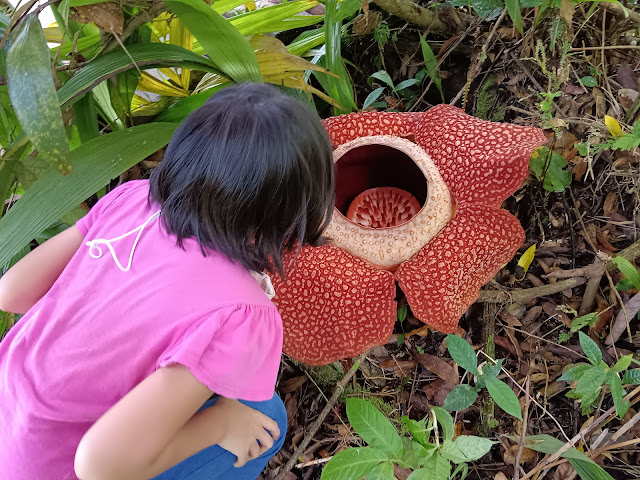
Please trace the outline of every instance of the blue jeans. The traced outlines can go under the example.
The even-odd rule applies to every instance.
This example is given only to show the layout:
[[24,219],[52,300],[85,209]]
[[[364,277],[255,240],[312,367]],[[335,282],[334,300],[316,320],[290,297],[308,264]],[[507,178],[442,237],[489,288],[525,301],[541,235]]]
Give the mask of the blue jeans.
[[[280,430],[280,436],[274,443],[273,447],[261,456],[246,463],[243,467],[237,468],[233,466],[236,456],[217,445],[206,448],[151,480],[216,480],[220,479],[241,480],[255,480],[266,466],[270,458],[274,456],[283,445],[287,429],[287,415],[283,402],[276,393],[270,401],[256,402],[242,401],[242,403],[263,413],[277,422]],[[215,404],[217,397],[206,402],[201,409],[208,408]]]

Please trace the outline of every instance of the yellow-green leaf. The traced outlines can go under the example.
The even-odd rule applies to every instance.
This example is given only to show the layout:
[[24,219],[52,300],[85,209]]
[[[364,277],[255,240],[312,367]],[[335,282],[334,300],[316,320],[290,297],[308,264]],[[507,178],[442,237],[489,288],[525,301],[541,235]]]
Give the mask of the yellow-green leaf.
[[69,158],[69,147],[67,141],[57,94],[53,82],[49,52],[41,25],[36,15],[29,15],[19,28],[11,43],[7,56],[6,70],[9,87],[9,96],[17,117],[24,131],[40,154],[49,164],[65,175],[71,173],[71,164]]
[[609,131],[614,138],[616,138],[622,135],[622,129],[618,121],[609,115],[604,115],[604,121]]
[[527,249],[522,255],[519,260],[517,265],[523,269],[525,274],[527,273],[528,269],[532,262],[535,256],[536,244],[534,244]]

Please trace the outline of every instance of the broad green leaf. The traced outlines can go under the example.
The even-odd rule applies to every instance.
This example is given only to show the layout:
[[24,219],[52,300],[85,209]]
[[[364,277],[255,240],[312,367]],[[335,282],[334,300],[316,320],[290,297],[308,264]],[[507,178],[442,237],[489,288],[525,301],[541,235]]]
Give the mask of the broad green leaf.
[[415,469],[407,478],[407,480],[448,480],[451,472],[451,465],[448,460],[438,453],[432,455],[423,468]]
[[475,389],[467,384],[456,386],[446,397],[443,407],[448,410],[455,411],[462,410],[468,407],[474,403],[478,395]]
[[430,409],[434,412],[437,421],[440,425],[442,430],[442,435],[444,440],[452,440],[454,431],[454,422],[453,418],[448,411],[441,407],[433,407]]
[[367,474],[380,463],[387,461],[387,457],[383,452],[370,447],[362,447],[358,448],[349,448],[341,451],[332,458],[323,469],[321,476],[321,480],[358,480]]
[[[368,107],[375,102],[376,102],[383,92],[385,88],[386,87],[379,87],[375,89],[366,97],[366,98],[361,109],[364,110]],[[404,317],[406,318],[406,310],[405,313]],[[398,309],[398,312],[400,312],[400,309]]]
[[623,388],[622,383],[618,374],[614,372],[610,372],[607,376],[607,383],[609,384],[612,397],[616,410],[617,415],[621,418],[626,414],[630,406],[630,401],[624,401],[624,397],[625,393]]
[[596,397],[599,392],[599,390],[604,382],[606,377],[606,372],[603,368],[595,367],[586,371],[579,379],[575,390],[579,395],[584,396],[586,395],[590,397],[595,394]]
[[465,456],[454,442],[450,440],[443,441],[443,443],[439,451],[439,454],[446,459],[454,463],[455,464],[459,464],[467,461]]
[[622,372],[628,368],[630,366],[633,359],[633,355],[632,354],[621,357],[611,369],[612,372]]
[[417,84],[420,81],[414,78],[412,78],[403,81],[399,83],[396,87],[396,91],[400,91],[407,88]]
[[423,446],[430,445],[429,440],[430,434],[433,429],[433,427],[430,421],[428,423],[428,416],[419,421],[412,420],[408,416],[404,415],[401,419],[407,429],[412,435],[413,439]]
[[113,179],[167,144],[177,125],[173,124],[154,123],[139,126],[95,138],[71,152],[71,159],[74,166],[74,175],[62,176],[53,171],[45,172],[0,221],[0,243],[3,247],[0,251],[0,266],[8,261],[38,234],[67,212],[79,204]]
[[594,87],[598,85],[597,81],[594,77],[589,75],[590,76],[585,76],[580,79],[581,83],[586,87]]
[[565,372],[563,374],[558,380],[563,381],[572,382],[580,379],[585,372],[595,367],[591,365],[584,364],[580,364],[571,368]]
[[602,360],[602,354],[598,346],[588,335],[583,332],[579,332],[579,340],[583,351],[593,365],[599,365]]
[[613,258],[612,261],[624,276],[632,282],[635,288],[640,290],[640,274],[634,265],[630,262],[626,258],[618,256]]
[[58,92],[60,105],[68,106],[72,104],[72,100],[89,91],[106,79],[136,67],[131,61],[131,57],[141,70],[154,68],[174,66],[216,73],[222,73],[212,61],[175,45],[156,43],[149,44],[135,44],[128,47],[128,52],[117,50],[94,59],[87,65],[76,72],[74,76],[63,85]]
[[375,448],[385,452],[391,456],[398,457],[402,454],[403,447],[401,438],[395,428],[387,418],[373,405],[368,401],[358,398],[348,398],[346,404],[346,410],[349,421],[354,429],[362,438],[366,443]]
[[450,477],[450,479],[455,479],[458,474],[460,474],[460,476],[459,480],[465,480],[468,474],[468,470],[469,470],[468,464],[464,463],[460,463],[453,472]]
[[465,457],[467,462],[478,460],[489,452],[494,444],[498,443],[486,438],[468,435],[462,435],[457,437],[454,443]]
[[[536,451],[547,454],[553,454],[565,446],[564,442],[549,435],[542,434],[540,435],[533,435],[525,437],[525,446]],[[578,460],[593,463],[593,461],[583,453],[572,447],[562,454],[561,456],[565,458]],[[509,437],[512,439],[517,441],[519,437]]]
[[431,48],[423,37],[419,35],[423,57],[425,63],[425,67],[427,74],[439,91],[441,96],[442,102],[445,103],[443,90],[442,87],[442,82],[439,73],[438,63],[436,58]]
[[521,420],[522,418],[520,402],[515,394],[507,384],[496,378],[488,377],[484,379],[486,384],[487,389],[491,397],[499,407],[507,413]]
[[521,34],[523,34],[523,24],[522,20],[520,0],[505,0],[505,2],[509,16],[513,22],[514,25]]
[[325,40],[324,28],[320,28],[315,30],[308,30],[302,33],[292,42],[287,47],[288,51],[293,54],[301,56],[310,50],[323,44]]
[[86,95],[78,99],[78,100],[74,105],[73,123],[77,126],[80,138],[83,143],[99,136],[99,130],[98,117],[94,97],[91,95]]
[[628,385],[640,385],[640,369],[633,369],[629,370],[624,374],[622,379],[622,383]]
[[469,372],[474,375],[477,375],[477,358],[473,349],[466,340],[458,336],[451,334],[447,335],[447,346],[450,354],[456,363]]
[[579,460],[569,459],[569,462],[573,468],[574,468],[580,479],[585,480],[614,480],[612,476],[606,472],[603,468],[596,464],[592,462],[588,462]]
[[544,147],[534,151],[530,160],[530,167],[538,179],[543,181],[543,188],[548,191],[553,192],[562,192],[566,188],[571,185],[572,177],[572,173],[564,168],[567,167],[567,161],[562,155],[551,152],[548,148]]
[[245,36],[290,30],[304,27],[316,24],[323,20],[323,15],[311,15],[299,16],[298,13],[312,8],[319,3],[315,0],[297,0],[274,5],[269,7],[263,8],[240,15],[232,17],[229,22],[240,34]]
[[17,117],[24,131],[44,159],[61,173],[70,174],[72,169],[69,157],[69,147],[67,142],[61,113],[52,76],[49,52],[41,25],[36,15],[29,15],[22,23],[13,39],[7,54],[6,70],[9,86],[9,95]]
[[178,16],[180,20],[198,40],[208,54],[227,77],[237,82],[251,81],[256,82],[261,82],[262,78],[254,50],[249,43],[237,29],[228,21],[204,2],[200,0],[164,0],[169,9]]
[[381,71],[376,72],[371,75],[371,77],[383,82],[393,90],[395,91],[395,87],[391,78],[389,74],[384,70],[379,70]]
[[[407,304],[403,304],[398,307],[397,313],[397,317],[398,321],[402,322],[406,319],[407,315]],[[363,109],[365,108],[363,105]],[[366,105],[366,100],[365,103]]]
[[366,480],[394,480],[394,467],[392,462],[388,461],[380,464],[373,468],[366,477]]
[[417,441],[402,437],[404,450],[399,462],[397,463],[403,468],[417,468],[422,466],[434,453],[436,449],[435,445],[431,444],[427,444],[427,447],[424,446],[417,442]]
[[481,388],[485,388],[485,378],[490,377],[497,378],[501,371],[504,362],[504,358],[500,359],[493,365],[488,362],[478,367],[478,375],[476,378],[476,387]]

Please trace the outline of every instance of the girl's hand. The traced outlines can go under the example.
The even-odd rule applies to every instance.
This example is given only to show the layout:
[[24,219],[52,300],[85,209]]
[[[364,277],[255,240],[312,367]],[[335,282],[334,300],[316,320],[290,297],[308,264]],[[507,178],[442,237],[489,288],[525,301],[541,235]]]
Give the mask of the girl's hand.
[[250,460],[257,458],[271,448],[276,440],[280,435],[279,427],[275,421],[262,413],[243,404],[238,401],[220,397],[213,408],[218,410],[217,417],[227,419],[227,426],[222,438],[218,443],[222,448],[237,456],[237,460],[234,464],[235,467],[242,467]]

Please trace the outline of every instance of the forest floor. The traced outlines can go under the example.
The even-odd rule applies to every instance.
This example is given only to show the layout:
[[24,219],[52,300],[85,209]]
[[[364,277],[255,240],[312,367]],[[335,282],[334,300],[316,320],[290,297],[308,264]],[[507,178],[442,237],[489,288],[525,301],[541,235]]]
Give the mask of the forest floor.
[[[522,9],[523,33],[517,31],[509,15],[497,13],[484,22],[463,8],[457,10],[468,19],[464,29],[446,34],[429,33],[427,38],[436,57],[445,103],[452,103],[481,118],[543,128],[550,142],[539,152],[525,183],[503,206],[521,221],[528,239],[514,258],[483,291],[519,292],[509,302],[494,303],[487,294],[464,314],[458,331],[479,353],[479,359],[504,358],[502,379],[518,394],[526,421],[524,425],[495,406],[484,389],[473,406],[455,413],[456,432],[489,437],[498,442],[487,455],[470,464],[468,479],[544,478],[573,479],[576,472],[565,462],[546,464],[550,456],[528,450],[506,436],[547,434],[566,442],[581,433],[576,444],[616,479],[640,478],[640,457],[637,395],[630,397],[631,407],[622,419],[609,415],[606,422],[593,422],[613,407],[612,397],[605,387],[592,408],[582,413],[579,401],[566,396],[573,384],[558,379],[570,364],[587,362],[576,333],[580,329],[598,343],[604,361],[611,366],[618,357],[640,351],[640,329],[635,314],[640,308],[638,290],[607,260],[624,249],[632,264],[637,256],[640,158],[632,131],[639,109],[640,54],[636,44],[640,14],[632,11],[629,19],[616,4],[562,2],[552,15],[541,16],[540,7]],[[434,331],[410,334],[423,325],[409,313],[403,322],[398,322],[389,343],[372,349],[285,479],[317,479],[325,462],[343,448],[363,444],[346,419],[344,399],[354,395],[371,400],[397,425],[404,414],[418,420],[427,415],[430,406],[442,406],[448,393],[462,381],[464,372],[450,358],[444,335]],[[342,51],[357,94],[358,106],[377,87],[386,86],[370,75],[385,70],[396,85],[417,75],[425,68],[419,37],[425,30],[371,6],[364,27],[356,22],[343,40]],[[277,391],[286,403],[290,429],[283,449],[270,463],[263,478],[274,478],[307,434],[339,382],[353,365],[350,359],[320,368],[307,368],[284,357]],[[435,84],[425,91],[419,83],[397,93],[387,88],[372,108],[422,112],[443,101]],[[536,244],[535,258],[526,272],[515,264],[527,248]],[[615,123],[605,124],[605,115],[615,118],[629,145],[612,145],[620,136]],[[396,468],[396,478],[405,479],[408,473]],[[521,471],[513,467],[518,456]]]

